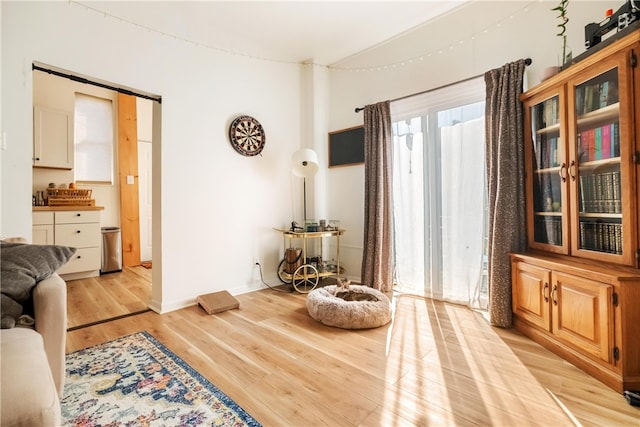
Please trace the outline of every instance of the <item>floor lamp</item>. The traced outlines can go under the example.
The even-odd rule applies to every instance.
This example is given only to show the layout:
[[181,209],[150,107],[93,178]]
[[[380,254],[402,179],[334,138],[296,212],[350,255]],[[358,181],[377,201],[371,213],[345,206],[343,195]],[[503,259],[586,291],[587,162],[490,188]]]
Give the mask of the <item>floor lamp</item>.
[[318,169],[318,158],[316,152],[311,149],[306,148],[296,151],[292,156],[292,170],[295,175],[303,178],[304,221],[305,226],[306,225],[307,215],[306,188],[306,179],[311,177],[317,173]]

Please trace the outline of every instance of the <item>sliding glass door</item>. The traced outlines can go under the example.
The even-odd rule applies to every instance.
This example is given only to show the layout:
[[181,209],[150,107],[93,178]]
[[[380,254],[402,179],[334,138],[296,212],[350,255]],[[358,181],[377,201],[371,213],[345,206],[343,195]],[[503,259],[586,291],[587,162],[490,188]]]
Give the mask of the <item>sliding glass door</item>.
[[478,307],[486,306],[486,235],[487,221],[484,145],[484,119],[483,82],[478,82],[471,92],[466,84],[454,97],[438,93],[418,95],[431,102],[399,101],[399,105],[392,106],[394,137],[394,244],[395,276],[399,291],[413,293]]

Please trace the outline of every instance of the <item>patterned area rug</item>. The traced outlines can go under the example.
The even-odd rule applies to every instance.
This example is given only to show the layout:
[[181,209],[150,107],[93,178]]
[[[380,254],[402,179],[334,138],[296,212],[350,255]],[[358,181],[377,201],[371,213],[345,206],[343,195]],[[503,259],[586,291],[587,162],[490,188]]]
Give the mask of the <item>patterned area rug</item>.
[[61,402],[63,420],[67,426],[107,426],[111,427],[130,426],[261,426],[258,422],[214,385],[145,331],[69,354],[66,361],[67,375],[63,398]]

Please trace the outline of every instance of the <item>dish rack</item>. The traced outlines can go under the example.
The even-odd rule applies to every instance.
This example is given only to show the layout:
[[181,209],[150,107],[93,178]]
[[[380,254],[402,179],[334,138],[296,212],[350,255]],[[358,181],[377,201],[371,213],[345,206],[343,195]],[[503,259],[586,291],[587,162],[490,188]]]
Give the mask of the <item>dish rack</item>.
[[91,198],[92,189],[73,189],[47,188],[48,198],[48,206],[95,206],[95,200]]

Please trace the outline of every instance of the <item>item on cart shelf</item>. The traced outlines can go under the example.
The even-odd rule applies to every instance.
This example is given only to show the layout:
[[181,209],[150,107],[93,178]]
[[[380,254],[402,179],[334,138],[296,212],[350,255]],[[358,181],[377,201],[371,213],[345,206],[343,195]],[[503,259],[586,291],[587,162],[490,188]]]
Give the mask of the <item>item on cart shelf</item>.
[[317,256],[313,257],[307,257],[306,262],[304,263],[308,264],[317,265],[321,263],[322,261],[322,257],[320,256]]
[[329,220],[325,228],[325,230],[330,231],[339,230],[340,222],[339,220]]
[[293,232],[302,231],[305,229],[302,227],[300,227],[296,221],[292,221],[290,231]]
[[284,256],[285,263],[284,268],[285,272],[292,274],[296,271],[297,268],[301,266],[303,262],[302,259],[302,249],[298,248],[286,248]]
[[328,266],[326,261],[323,261],[318,264],[318,270],[320,273],[324,273],[329,272]]

